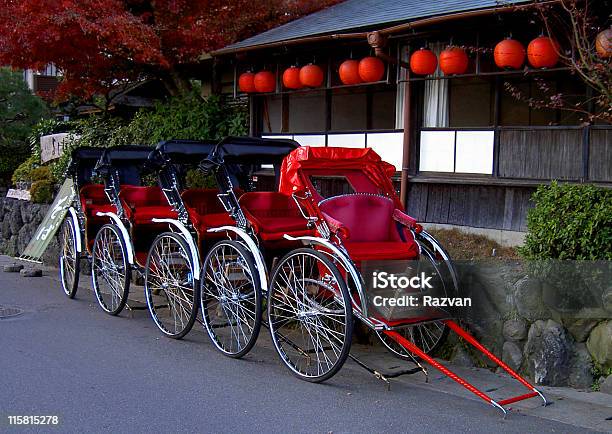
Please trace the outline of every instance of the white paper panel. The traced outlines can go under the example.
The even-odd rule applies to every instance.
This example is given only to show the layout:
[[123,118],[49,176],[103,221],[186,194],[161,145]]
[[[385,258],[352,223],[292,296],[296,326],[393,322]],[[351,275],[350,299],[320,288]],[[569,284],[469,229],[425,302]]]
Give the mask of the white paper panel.
[[369,133],[367,136],[367,145],[380,155],[383,160],[394,165],[397,171],[401,171],[402,167],[403,147],[403,132],[396,132],[394,133]]
[[291,135],[262,135],[262,138],[269,139],[293,139],[293,136]]
[[465,173],[492,174],[493,164],[493,157],[494,135],[494,131],[458,131],[456,141],[456,164],[455,171]]
[[355,148],[365,148],[365,134],[356,133],[354,134],[328,134],[328,146],[340,147]]
[[293,135],[294,140],[298,142],[301,146],[324,147],[325,145],[325,135]]
[[422,131],[420,138],[420,154],[419,171],[453,172],[454,166],[454,151],[455,131]]

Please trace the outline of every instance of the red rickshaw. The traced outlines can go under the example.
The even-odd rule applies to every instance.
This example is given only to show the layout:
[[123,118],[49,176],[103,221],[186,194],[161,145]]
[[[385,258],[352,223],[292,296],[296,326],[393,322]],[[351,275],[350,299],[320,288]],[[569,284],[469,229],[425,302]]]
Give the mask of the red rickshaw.
[[[547,401],[539,391],[489,351],[455,321],[452,312],[437,308],[422,308],[391,311],[377,308],[371,302],[373,289],[365,280],[364,270],[372,263],[407,261],[415,265],[411,271],[427,270],[434,278],[435,294],[449,297],[457,294],[458,278],[449,255],[435,238],[426,232],[415,219],[406,214],[391,181],[395,168],[382,160],[372,149],[300,147],[285,157],[281,170],[279,190],[294,199],[306,219],[315,230],[315,235],[297,236],[284,235],[287,240],[303,242],[304,247],[291,251],[277,263],[270,280],[268,295],[268,321],[274,345],[284,364],[298,377],[311,382],[325,381],[337,373],[349,355],[354,317],[376,332],[388,349],[402,358],[425,361],[487,402],[505,413],[504,405],[537,396]],[[526,387],[530,393],[497,401],[478,389],[434,359],[431,354],[444,340],[450,329]],[[335,190],[344,193],[329,195],[325,184],[335,183]]]

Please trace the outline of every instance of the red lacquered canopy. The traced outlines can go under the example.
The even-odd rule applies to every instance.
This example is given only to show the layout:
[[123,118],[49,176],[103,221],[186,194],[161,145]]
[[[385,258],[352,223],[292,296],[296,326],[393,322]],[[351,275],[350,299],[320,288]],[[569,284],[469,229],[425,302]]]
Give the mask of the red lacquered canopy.
[[[309,174],[314,174],[322,176],[336,176],[345,175],[354,189],[358,192],[385,194],[399,202],[390,178],[395,172],[395,166],[381,160],[380,156],[371,148],[312,147],[303,146],[292,151],[284,160],[281,167],[281,171],[279,189],[281,193],[289,194],[313,189],[309,179]],[[362,176],[354,176],[356,171]]]

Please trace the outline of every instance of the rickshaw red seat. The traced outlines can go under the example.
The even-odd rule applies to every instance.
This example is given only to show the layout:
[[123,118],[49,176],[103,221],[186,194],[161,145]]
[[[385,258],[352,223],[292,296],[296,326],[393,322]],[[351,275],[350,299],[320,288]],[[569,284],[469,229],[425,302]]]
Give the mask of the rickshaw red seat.
[[353,261],[374,260],[381,260],[398,259],[396,260],[413,259],[418,255],[418,246],[413,242],[392,241],[374,242],[353,242],[347,241],[344,244],[350,256]]
[[116,213],[116,207],[111,204],[104,190],[104,185],[100,184],[89,184],[81,188],[80,193],[81,206],[87,218],[96,219],[100,217],[96,216],[98,212],[103,212],[105,213],[109,212]]
[[393,217],[395,206],[394,202],[387,197],[368,194],[348,194],[327,199],[318,205],[324,216],[329,216],[343,225],[348,231],[348,238],[344,244],[350,256],[354,261],[373,260],[409,259],[418,257],[418,247],[413,239],[403,241]]
[[305,219],[300,213],[295,203],[291,197],[277,192],[250,192],[244,194],[239,200],[241,207],[247,218],[253,225],[261,238],[266,241],[282,240],[284,235],[300,236],[309,234],[313,231],[307,228],[307,223]]
[[[188,189],[181,194],[192,223],[198,232],[203,236],[209,228],[235,224],[233,220],[225,210],[217,196],[219,189]],[[235,195],[240,196],[240,192],[237,191]]]
[[159,187],[134,186],[122,186],[119,196],[131,211],[133,222],[138,225],[153,224],[152,218],[170,218],[175,219],[179,216],[171,207],[168,203],[162,191]]

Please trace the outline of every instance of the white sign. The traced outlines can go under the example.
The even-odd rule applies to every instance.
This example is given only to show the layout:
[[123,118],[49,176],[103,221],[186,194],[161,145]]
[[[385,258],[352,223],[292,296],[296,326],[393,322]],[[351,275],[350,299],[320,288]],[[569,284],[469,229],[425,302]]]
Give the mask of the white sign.
[[[65,141],[69,140],[76,136],[70,133],[60,133],[56,134],[41,136],[40,140],[41,148],[41,163],[45,163],[45,162],[59,158],[62,154],[63,148]],[[70,139],[69,136],[73,136]]]
[[13,189],[9,189],[6,196],[8,198],[12,198],[20,200],[25,200],[29,201],[31,199],[30,194],[31,193],[27,190]]

